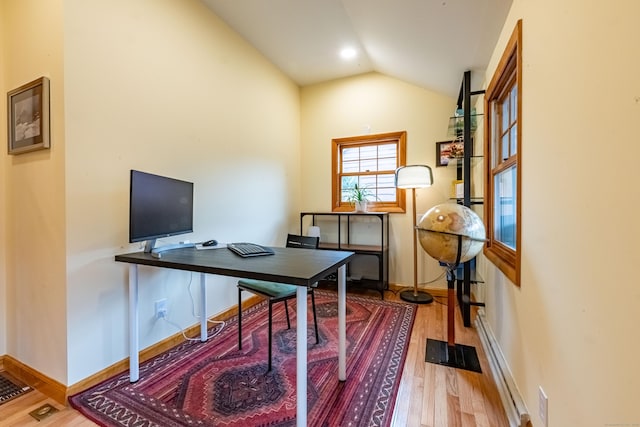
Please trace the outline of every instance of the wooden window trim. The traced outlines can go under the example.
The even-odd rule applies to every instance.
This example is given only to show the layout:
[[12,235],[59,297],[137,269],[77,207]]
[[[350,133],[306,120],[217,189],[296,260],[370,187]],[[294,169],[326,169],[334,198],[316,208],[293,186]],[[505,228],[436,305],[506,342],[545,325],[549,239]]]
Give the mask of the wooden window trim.
[[[521,269],[521,250],[522,246],[521,231],[521,179],[522,169],[521,165],[522,151],[521,147],[522,121],[522,23],[519,19],[512,34],[485,94],[485,153],[486,159],[485,166],[485,214],[488,240],[484,249],[484,255],[513,282],[516,286],[520,286]],[[516,155],[500,163],[499,168],[493,167],[492,126],[493,116],[492,103],[500,99],[507,87],[512,87],[514,83],[514,76],[517,87],[517,124],[518,128],[516,146]],[[494,239],[494,194],[493,172],[497,169],[503,170],[516,165],[516,246],[515,250]]]
[[[351,145],[377,144],[392,141],[397,142],[398,146],[397,157],[397,167],[406,165],[406,131],[388,133],[339,138],[332,139],[332,212],[349,212],[355,210],[351,204],[341,202],[340,191],[340,148]],[[406,199],[405,190],[401,189],[397,189],[397,199],[396,203],[369,201],[367,210],[371,212],[379,212],[402,213],[406,212]]]

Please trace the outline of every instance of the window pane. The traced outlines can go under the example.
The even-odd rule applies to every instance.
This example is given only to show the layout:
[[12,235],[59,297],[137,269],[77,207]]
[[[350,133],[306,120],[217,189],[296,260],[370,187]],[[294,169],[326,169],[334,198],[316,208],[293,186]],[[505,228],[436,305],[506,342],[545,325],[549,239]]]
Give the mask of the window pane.
[[359,186],[368,189],[372,191],[375,189],[376,185],[376,176],[374,175],[362,175],[364,176],[360,176],[359,182]]
[[382,175],[378,175],[378,187],[394,187],[395,189],[395,175],[393,174],[380,174]]
[[397,167],[397,161],[395,157],[393,158],[385,158],[379,159],[378,168],[379,171],[394,171]]
[[382,202],[394,202],[396,199],[396,189],[397,188],[394,187],[390,188],[383,188],[378,190],[376,202],[377,201]]
[[377,147],[375,146],[364,146],[360,148],[360,155],[361,159],[376,159],[377,157]]
[[505,99],[502,105],[501,106],[502,125],[501,129],[501,133],[508,129],[510,121],[509,118],[509,98]]
[[509,138],[509,133],[507,133],[503,135],[502,140],[501,159],[504,160],[508,159],[509,155],[509,145],[510,147]]
[[346,148],[342,150],[342,158],[343,162],[347,161],[351,161],[358,160],[360,155],[359,148]]
[[511,136],[510,137],[510,149],[511,155],[513,155],[517,154],[517,124],[518,123],[514,124],[510,131]]
[[497,130],[498,118],[497,110],[498,112],[498,106],[496,102],[492,102],[490,107],[490,111],[492,111],[491,118],[491,125],[492,133],[490,137],[491,139],[491,168],[495,168],[500,162],[500,157],[499,153],[500,147],[500,135]]
[[378,157],[382,158],[383,157],[389,157],[396,158],[397,156],[397,145],[395,144],[386,144],[378,146]]
[[348,202],[349,192],[348,190],[354,187],[357,182],[358,182],[357,177],[351,176],[343,176],[341,180],[341,201],[344,202]]
[[509,120],[513,123],[516,120],[517,116],[517,85],[514,85],[514,86],[511,91],[510,95],[511,101],[510,99],[511,107],[511,120]]
[[347,162],[343,162],[342,168],[342,172],[345,173],[352,173],[359,172],[359,161],[351,161]]
[[377,171],[377,160],[375,159],[369,159],[367,160],[362,160],[360,163],[360,170],[358,171],[362,172]]
[[494,239],[515,250],[516,244],[516,167],[514,166],[496,175],[494,181]]

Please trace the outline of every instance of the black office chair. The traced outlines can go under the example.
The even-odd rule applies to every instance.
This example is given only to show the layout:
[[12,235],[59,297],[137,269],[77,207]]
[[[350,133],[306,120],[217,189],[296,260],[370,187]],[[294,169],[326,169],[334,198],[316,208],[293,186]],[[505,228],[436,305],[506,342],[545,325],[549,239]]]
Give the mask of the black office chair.
[[[268,328],[269,340],[268,363],[268,372],[272,367],[272,305],[280,301],[284,301],[287,321],[287,330],[291,327],[290,322],[287,301],[288,300],[296,297],[297,286],[280,283],[249,279],[242,279],[238,281],[238,320],[239,342],[239,349],[242,349],[242,324],[241,311],[242,313],[241,299],[242,291],[248,291],[261,296],[268,300],[269,313]],[[312,249],[317,249],[319,242],[319,237],[313,237],[294,235],[290,234],[287,236],[286,247],[290,247]],[[319,343],[319,336],[317,323],[314,292],[313,288],[309,288],[309,293],[311,297],[316,339],[316,343]]]

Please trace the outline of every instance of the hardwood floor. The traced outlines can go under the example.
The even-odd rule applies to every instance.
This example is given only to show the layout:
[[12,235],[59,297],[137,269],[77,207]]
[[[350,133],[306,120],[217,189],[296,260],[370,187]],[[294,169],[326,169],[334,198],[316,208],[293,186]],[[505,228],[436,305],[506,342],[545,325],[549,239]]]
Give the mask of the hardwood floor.
[[[464,328],[458,307],[456,307],[456,326],[455,331],[456,343],[475,347],[483,373],[478,373],[425,362],[426,338],[447,341],[447,297],[436,297],[434,303],[418,306],[417,312],[400,386],[397,396],[393,417],[392,426],[431,427],[472,427],[508,427],[509,424],[479,338],[475,328]],[[388,292],[384,297],[388,299],[399,299]]]
[[[23,426],[37,426],[42,427],[47,426],[83,427],[97,426],[92,422],[70,407],[63,406],[36,390],[33,390],[1,405],[0,406],[0,426],[4,427]],[[45,404],[49,404],[59,410],[40,421],[28,414]]]
[[[436,301],[431,304],[418,306],[416,317],[411,336],[409,348],[393,415],[392,427],[450,427],[461,426],[496,427],[509,426],[495,385],[492,379],[487,360],[475,329],[463,327],[459,312],[456,307],[456,343],[472,346],[476,348],[481,364],[482,374],[443,366],[425,362],[426,338],[447,341],[446,323],[447,309],[445,297],[436,297]],[[76,426],[83,427],[96,425],[73,409],[59,404],[36,390],[34,390],[8,402],[0,405],[0,426]],[[47,403],[60,410],[39,422],[29,415],[30,412]],[[384,297],[389,300],[400,300],[394,292],[387,292]]]

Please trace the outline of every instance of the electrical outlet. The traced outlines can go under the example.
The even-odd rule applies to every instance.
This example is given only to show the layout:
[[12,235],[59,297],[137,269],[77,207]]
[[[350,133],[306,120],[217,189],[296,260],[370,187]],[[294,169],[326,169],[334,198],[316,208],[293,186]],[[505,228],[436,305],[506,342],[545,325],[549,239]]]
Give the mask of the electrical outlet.
[[167,313],[167,300],[165,297],[164,299],[158,300],[155,303],[155,315],[156,319],[160,319],[166,317]]
[[541,386],[539,386],[539,416],[542,423],[544,427],[548,427],[548,398]]

